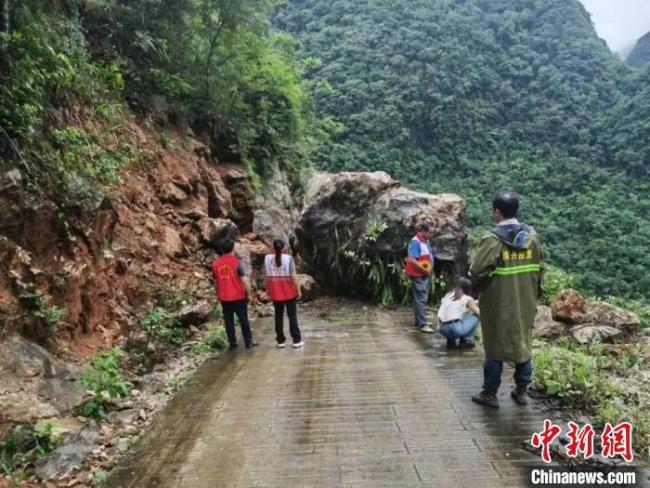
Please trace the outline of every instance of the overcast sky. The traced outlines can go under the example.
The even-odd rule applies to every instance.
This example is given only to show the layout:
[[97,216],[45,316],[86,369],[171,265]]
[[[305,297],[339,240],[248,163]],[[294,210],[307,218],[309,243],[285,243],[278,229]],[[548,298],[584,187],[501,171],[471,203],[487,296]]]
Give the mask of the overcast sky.
[[631,48],[638,38],[650,31],[650,0],[581,0],[585,7],[592,15],[592,20],[600,37],[606,40],[611,50],[620,53]]

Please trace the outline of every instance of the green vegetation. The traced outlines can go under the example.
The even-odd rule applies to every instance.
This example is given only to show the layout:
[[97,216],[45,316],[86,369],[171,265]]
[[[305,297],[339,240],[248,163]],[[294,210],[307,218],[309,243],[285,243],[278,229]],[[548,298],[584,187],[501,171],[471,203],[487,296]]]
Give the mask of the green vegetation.
[[112,401],[126,396],[132,388],[132,384],[123,378],[120,362],[126,356],[120,348],[114,348],[99,353],[90,360],[90,367],[82,372],[79,381],[93,394],[92,398],[84,402],[80,408],[80,412],[83,416],[91,418],[102,418],[106,416]]
[[650,413],[647,408],[650,396],[640,383],[634,383],[633,374],[638,371],[642,360],[638,350],[629,345],[623,350],[610,355],[603,345],[578,346],[569,342],[563,342],[555,346],[544,345],[535,352],[534,358],[535,366],[533,376],[534,383],[548,394],[556,396],[566,405],[585,409],[595,414],[597,421],[603,424],[607,422],[615,424],[625,420],[634,424],[634,448],[650,457]]
[[31,292],[25,291],[19,296],[23,302],[31,312],[33,316],[43,320],[49,333],[52,334],[65,325],[65,318],[68,312],[65,308],[58,307],[50,304],[52,300],[48,295],[40,290],[36,290]]
[[193,128],[196,134],[210,136],[213,149],[224,160],[242,161],[255,177],[267,175],[282,167],[297,182],[326,133],[327,125],[315,118],[310,88],[301,75],[310,62],[295,58],[296,42],[286,34],[272,32],[267,17],[274,2],[270,0],[109,0],[98,2],[56,0],[51,2],[29,1],[8,2],[10,32],[0,32],[0,169],[19,166],[33,195],[51,198],[66,212],[74,208],[95,209],[102,200],[105,185],[119,183],[119,169],[146,156],[138,154],[136,138],[130,128],[126,106],[153,124]]
[[0,95],[0,156],[3,167],[14,165],[20,166],[34,195],[50,194],[49,189],[58,189],[51,195],[61,206],[91,207],[101,200],[100,191],[93,182],[116,182],[118,167],[128,161],[132,152],[128,132],[122,123],[122,97],[123,81],[116,64],[92,59],[86,48],[79,16],[80,3],[74,1],[45,3],[32,0],[23,2],[11,2],[12,32],[3,34],[0,52]]
[[273,17],[276,26],[293,34],[302,42],[300,55],[316,59],[305,73],[314,84],[317,113],[339,123],[330,141],[317,153],[320,167],[331,170],[386,170],[413,187],[432,192],[455,192],[466,198],[471,226],[487,225],[491,195],[500,188],[517,189],[523,197],[522,217],[538,229],[548,247],[547,260],[575,276],[575,287],[600,296],[617,295],[641,299],[650,295],[650,246],[650,223],[645,216],[650,214],[649,146],[650,71],[635,71],[622,63],[597,36],[580,1],[550,2],[538,0],[394,0],[337,0],[326,4],[317,0],[291,0]]
[[630,65],[638,68],[642,68],[650,64],[650,32],[639,39],[633,50],[631,51],[626,60],[626,62]]
[[549,306],[557,294],[566,289],[573,288],[575,280],[573,276],[561,269],[553,265],[547,264],[544,269],[543,282],[543,302]]
[[0,442],[0,473],[8,476],[10,480],[19,483],[27,478],[35,461],[53,451],[59,443],[59,438],[54,433],[54,425],[49,423],[39,430],[29,426],[18,425],[12,428],[3,438]]
[[159,307],[155,308],[139,317],[139,328],[147,335],[147,343],[145,347],[145,352],[150,341],[156,341],[166,343],[172,345],[179,345],[183,343],[187,337],[185,329],[179,328],[175,317],[163,308]]

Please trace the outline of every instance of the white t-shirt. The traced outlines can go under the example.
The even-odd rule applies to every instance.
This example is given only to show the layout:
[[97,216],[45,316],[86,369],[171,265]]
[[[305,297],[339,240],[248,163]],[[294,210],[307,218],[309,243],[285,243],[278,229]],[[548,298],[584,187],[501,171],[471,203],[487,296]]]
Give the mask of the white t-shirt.
[[460,320],[469,312],[467,306],[467,305],[473,301],[472,297],[468,295],[463,295],[459,300],[454,300],[455,292],[453,291],[443,297],[438,312],[438,317],[440,322],[447,322],[456,320]]

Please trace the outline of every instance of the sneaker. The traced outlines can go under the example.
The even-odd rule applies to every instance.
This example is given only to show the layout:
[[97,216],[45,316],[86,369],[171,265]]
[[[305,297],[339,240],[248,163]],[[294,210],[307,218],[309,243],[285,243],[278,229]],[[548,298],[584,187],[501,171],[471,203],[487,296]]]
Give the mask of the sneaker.
[[286,344],[286,342],[281,342],[283,343],[277,343],[277,348],[284,348]]
[[472,349],[476,347],[476,343],[473,341],[465,341],[461,340],[459,346],[460,349]]
[[426,325],[422,327],[421,326],[418,330],[421,332],[426,333],[434,333],[435,331],[430,326]]
[[304,341],[300,341],[300,342],[291,344],[293,345],[291,346],[296,349],[299,348],[303,347],[305,345]]
[[499,408],[499,403],[496,394],[485,390],[482,390],[479,394],[472,396],[472,401],[478,404],[489,407],[495,408]]
[[233,351],[237,349],[238,347],[238,345],[236,344],[230,344],[228,349],[229,351]]
[[246,345],[247,350],[248,349],[258,346],[258,343],[256,342],[251,342],[251,343]]
[[511,392],[511,397],[517,404],[522,405],[526,405],[529,403],[530,399],[527,392],[527,386],[516,386]]
[[449,349],[456,349],[457,347],[456,340],[454,339],[447,339],[446,342],[446,347]]

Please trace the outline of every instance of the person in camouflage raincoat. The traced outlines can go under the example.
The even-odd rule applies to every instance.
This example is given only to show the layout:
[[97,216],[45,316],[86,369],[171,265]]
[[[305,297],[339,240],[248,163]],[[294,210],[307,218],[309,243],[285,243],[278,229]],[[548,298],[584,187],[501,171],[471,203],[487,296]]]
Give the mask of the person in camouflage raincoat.
[[482,240],[470,266],[470,275],[480,294],[479,301],[485,353],[483,391],[472,397],[474,402],[487,406],[498,407],[497,391],[500,385],[504,362],[515,363],[514,377],[516,385],[510,396],[521,405],[528,403],[527,388],[531,381],[532,369],[532,332],[541,285],[543,266],[543,254],[539,237],[533,228],[516,219],[520,198],[513,192],[500,192],[493,200],[492,218],[498,223]]

